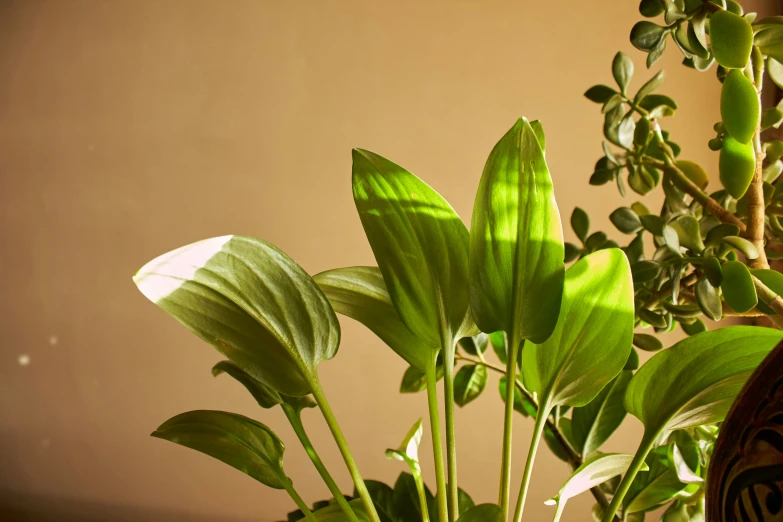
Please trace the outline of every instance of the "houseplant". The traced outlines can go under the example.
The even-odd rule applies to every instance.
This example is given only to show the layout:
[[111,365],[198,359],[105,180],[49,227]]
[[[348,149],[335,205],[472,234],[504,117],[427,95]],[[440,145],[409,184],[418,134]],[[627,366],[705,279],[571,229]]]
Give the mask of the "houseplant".
[[[680,158],[680,149],[661,126],[678,108],[672,99],[654,92],[664,78],[659,72],[632,97],[628,91],[634,64],[620,52],[611,65],[617,87],[595,86],[585,94],[605,112],[604,153],[589,181],[595,186],[614,181],[621,192],[644,194],[661,187],[666,197],[660,212],[652,213],[640,201],[611,212],[613,225],[632,238],[624,247],[601,232],[590,233],[588,216],[577,208],[570,221],[582,245],[564,244],[560,217],[545,157],[546,139],[541,122],[519,119],[491,151],[478,186],[470,230],[436,191],[398,165],[370,151],[353,151],[353,192],[357,209],[378,266],[341,268],[310,276],[288,256],[263,240],[236,236],[213,238],[172,251],[146,264],[134,278],[141,292],[226,356],[212,374],[228,374],[247,388],[262,408],[281,407],[334,498],[311,506],[301,499],[282,466],[283,444],[268,426],[239,415],[216,411],[192,411],[164,422],[153,434],[218,458],[270,487],[287,490],[299,509],[288,520],[331,521],[522,521],[526,494],[540,440],[575,470],[552,500],[557,521],[570,497],[589,490],[597,501],[592,516],[599,520],[642,520],[645,512],[668,504],[665,520],[703,520],[703,483],[718,425],[748,375],[783,337],[777,328],[734,326],[707,331],[701,315],[717,320],[731,315],[764,316],[780,327],[783,314],[783,275],[769,268],[767,260],[783,253],[782,204],[773,184],[783,169],[783,142],[762,140],[762,131],[783,121],[781,109],[759,110],[764,72],[783,85],[783,18],[756,20],[736,3],[643,0],[639,11],[648,18],[663,16],[663,25],[647,20],[635,24],[630,39],[652,66],[672,41],[684,55],[686,64],[698,70],[715,70],[722,85],[721,120],[708,146],[719,152],[721,191],[704,192],[711,179],[701,167]],[[411,365],[403,377],[401,392],[427,392],[437,479],[433,494],[423,483],[417,449],[423,426],[417,421],[399,446],[386,454],[410,466],[393,487],[363,479],[318,378],[318,364],[335,356],[341,339],[336,312],[361,321]],[[505,409],[498,503],[476,505],[458,486],[454,425],[455,405],[466,406],[486,388],[489,372],[497,370]],[[316,406],[324,416],[354,481],[352,496],[341,492],[320,460],[302,422],[301,410]],[[512,459],[511,436],[515,412],[534,419],[535,426],[519,492],[512,497],[509,469],[523,464]],[[628,412],[642,420],[646,431],[635,455],[601,454],[600,448]],[[670,331],[679,325],[690,337],[666,349],[654,335],[635,330]],[[441,433],[436,390],[442,378],[445,398],[445,434]],[[637,349],[660,352],[639,368]],[[490,345],[504,367],[488,362],[484,354]]]

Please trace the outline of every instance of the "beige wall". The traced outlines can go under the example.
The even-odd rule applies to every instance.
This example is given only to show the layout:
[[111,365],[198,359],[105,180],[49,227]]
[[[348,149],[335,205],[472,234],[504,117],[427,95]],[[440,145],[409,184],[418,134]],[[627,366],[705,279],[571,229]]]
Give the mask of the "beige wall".
[[[331,267],[374,263],[350,197],[350,149],[363,146],[401,163],[439,190],[467,221],[484,160],[494,143],[520,115],[543,120],[547,132],[548,158],[564,217],[578,204],[588,210],[597,226],[608,227],[607,214],[622,201],[613,188],[587,186],[592,166],[601,153],[599,109],[581,96],[592,83],[609,83],[611,58],[621,48],[637,61],[636,88],[649,74],[626,38],[637,17],[637,1],[548,2],[463,0],[450,2],[350,1],[4,1],[0,1],[0,247],[2,340],[0,347],[0,490],[9,501],[70,511],[79,520],[203,520],[277,520],[293,507],[288,498],[213,460],[147,436],[160,422],[177,413],[198,408],[226,409],[254,416],[273,427],[289,445],[285,463],[302,495],[311,502],[327,495],[279,411],[258,411],[237,384],[208,375],[218,355],[149,303],[134,288],[130,275],[151,257],[197,239],[229,233],[255,235],[279,245],[312,273]],[[425,397],[396,394],[404,364],[364,329],[346,319],[339,357],[322,366],[323,382],[365,477],[392,481],[403,467],[382,456],[426,410]],[[457,416],[461,486],[482,502],[495,501],[502,411],[494,377],[487,393]],[[714,169],[717,158],[705,146],[718,115],[715,77],[678,67],[679,56],[672,45],[662,64],[670,68],[662,92],[675,96],[682,108],[668,126],[688,157]],[[544,451],[537,464],[529,504],[529,520],[548,520],[552,509],[542,505],[567,475],[567,467]],[[305,419],[328,465],[347,489],[350,482],[323,423],[313,411]],[[515,432],[515,483],[521,471],[532,424],[519,417]],[[639,433],[636,420],[611,441],[614,449],[633,450]],[[592,500],[586,495],[569,503],[564,520],[585,521]],[[426,476],[433,479],[428,437],[422,450]]]

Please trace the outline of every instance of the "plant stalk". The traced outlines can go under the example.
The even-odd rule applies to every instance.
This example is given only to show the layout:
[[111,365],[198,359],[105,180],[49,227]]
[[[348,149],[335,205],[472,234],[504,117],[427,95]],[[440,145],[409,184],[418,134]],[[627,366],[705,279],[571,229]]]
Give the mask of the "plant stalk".
[[431,434],[435,465],[437,489],[436,495],[438,506],[439,520],[444,521],[448,521],[448,511],[447,494],[440,425],[437,396],[437,387],[436,362],[437,356],[434,356],[425,371],[427,386],[427,393],[429,410]]
[[313,395],[329,427],[352,477],[355,487],[372,522],[381,522],[363,479],[355,462],[348,445],[319,383],[313,387]]
[[450,340],[444,344],[444,390],[446,434],[448,473],[448,503],[450,519],[454,522],[458,519],[458,491],[457,468],[457,459],[454,412],[454,372],[455,342]]
[[757,47],[754,47],[753,66],[754,82],[756,87],[759,104],[759,113],[757,117],[758,124],[753,139],[756,161],[754,175],[748,190],[748,225],[745,237],[757,248],[760,257],[748,261],[751,268],[769,269],[769,266],[764,248],[765,238],[765,211],[763,171],[763,161],[766,155],[762,148],[760,122],[762,101],[761,97],[764,68],[764,61]]
[[293,482],[289,479],[284,482],[284,487],[286,491],[289,495],[294,501],[299,509],[303,512],[308,520],[312,522],[318,522],[318,520],[307,506],[303,500],[296,491],[293,486]]
[[[551,419],[547,418],[546,422],[546,426],[551,432],[555,440],[561,448],[568,456],[568,464],[575,470],[579,468],[583,463],[582,459],[578,452],[572,447],[558,427]],[[498,373],[505,374],[505,369],[495,365],[458,354],[457,358],[473,364],[482,365]],[[597,503],[605,510],[609,505],[609,500],[599,486],[592,487],[590,491]],[[515,383],[517,389],[538,409],[538,403],[534,396],[524,388],[517,379]],[[619,518],[615,518],[615,522],[620,522]]]
[[506,368],[506,388],[504,426],[503,438],[501,472],[500,480],[499,501],[503,514],[503,520],[507,520],[508,516],[510,495],[512,439],[515,385],[511,387],[510,383],[516,383],[516,363],[519,349],[518,328],[513,326],[508,335],[508,343],[509,349]]
[[[549,404],[545,403],[538,411],[536,418],[532,440],[527,458],[514,515],[513,522],[521,522],[531,477],[536,454],[551,408]],[[611,518],[607,522],[611,522]]]
[[553,517],[553,521],[551,522],[559,522],[563,512],[565,505],[565,503],[561,503],[559,500],[556,504],[556,511]]
[[644,465],[647,456],[653,447],[657,434],[649,435],[645,432],[639,447],[627,471],[614,494],[611,503],[605,512],[602,522],[611,522],[615,514],[619,508],[635,477]]
[[353,511],[336,483],[325,467],[322,461],[313,446],[304,428],[301,418],[301,411],[298,411],[286,404],[282,404],[283,410],[296,434],[315,467],[342,510],[351,522],[360,522],[358,517]]

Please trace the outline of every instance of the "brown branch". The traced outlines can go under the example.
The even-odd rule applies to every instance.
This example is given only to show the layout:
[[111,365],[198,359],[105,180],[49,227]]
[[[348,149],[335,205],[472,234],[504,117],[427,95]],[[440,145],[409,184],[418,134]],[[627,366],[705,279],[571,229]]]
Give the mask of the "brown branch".
[[776,315],[768,315],[769,319],[780,329],[783,329],[783,297],[777,294],[769,288],[760,280],[757,277],[753,276],[752,277],[757,294],[766,304],[776,312]]
[[[583,460],[579,454],[571,445],[560,430],[556,423],[547,417],[546,424],[561,448],[568,457],[569,463],[574,470],[578,468],[583,464]],[[484,366],[489,369],[504,375],[506,374],[506,369],[487,362],[462,355],[458,353],[455,358],[469,363]],[[604,492],[598,486],[591,488],[590,492],[604,511],[609,506],[609,502]],[[515,381],[515,385],[526,398],[535,406],[537,411],[539,407],[535,398],[519,381]],[[615,516],[615,522],[620,522],[619,518]]]
[[655,166],[662,169],[676,180],[677,186],[701,204],[704,209],[724,223],[733,224],[739,227],[741,233],[745,233],[747,227],[742,221],[703,191],[684,174],[675,164],[670,158],[666,157],[666,163],[655,162]]
[[765,208],[763,170],[763,162],[766,156],[761,144],[761,128],[760,124],[762,100],[761,95],[763,81],[764,67],[763,57],[758,47],[754,45],[752,56],[752,79],[756,88],[759,108],[759,112],[756,116],[758,124],[753,139],[756,161],[754,175],[748,190],[748,225],[745,237],[757,248],[759,255],[756,259],[749,260],[749,267],[754,268],[768,269],[769,265],[764,248],[765,238]]

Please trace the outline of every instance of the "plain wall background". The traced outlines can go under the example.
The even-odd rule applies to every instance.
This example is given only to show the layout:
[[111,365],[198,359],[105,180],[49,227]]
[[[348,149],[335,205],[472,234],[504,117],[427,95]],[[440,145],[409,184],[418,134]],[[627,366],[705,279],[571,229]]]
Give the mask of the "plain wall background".
[[[569,240],[574,237],[566,223],[575,204],[588,210],[596,228],[612,231],[607,215],[623,202],[613,186],[591,187],[586,183],[601,152],[601,109],[581,96],[590,85],[611,82],[610,63],[616,50],[626,51],[636,62],[635,89],[661,67],[668,68],[662,92],[674,96],[681,108],[666,126],[689,158],[716,172],[717,157],[706,145],[718,116],[719,86],[712,71],[702,74],[679,66],[681,56],[672,43],[660,64],[647,72],[643,54],[630,47],[627,34],[638,16],[637,1],[552,2],[475,0],[445,2],[381,1],[5,1],[0,1],[0,235],[2,344],[0,348],[0,490],[7,503],[56,511],[53,520],[72,514],[81,520],[281,520],[293,505],[284,492],[270,490],[223,464],[147,435],[164,420],[185,410],[224,409],[250,415],[273,427],[288,444],[285,466],[308,503],[328,495],[279,411],[259,411],[244,390],[227,378],[212,379],[208,369],[221,357],[137,293],[130,276],[154,256],[199,239],[231,233],[257,236],[279,245],[312,273],[334,267],[374,263],[351,198],[349,153],[354,146],[373,150],[407,167],[443,194],[468,223],[482,166],[493,145],[520,115],[543,121],[547,134],[547,155]],[[397,392],[405,363],[360,325],[344,319],[343,340],[338,357],[320,367],[323,383],[365,477],[393,482],[404,465],[384,459],[384,448],[396,446],[416,418],[427,416],[425,394],[400,396]],[[493,375],[485,395],[457,413],[460,484],[478,502],[496,501],[503,407]],[[543,449],[538,460],[528,503],[528,521],[548,520],[553,510],[542,502],[555,493],[570,470]],[[350,479],[318,413],[309,410],[304,419],[328,467],[348,491]],[[532,421],[516,417],[514,492],[524,464]],[[614,450],[634,451],[640,434],[639,422],[631,418],[609,445]],[[586,521],[593,498],[586,494],[570,502],[563,520]],[[429,436],[420,451],[428,482],[433,482]]]

